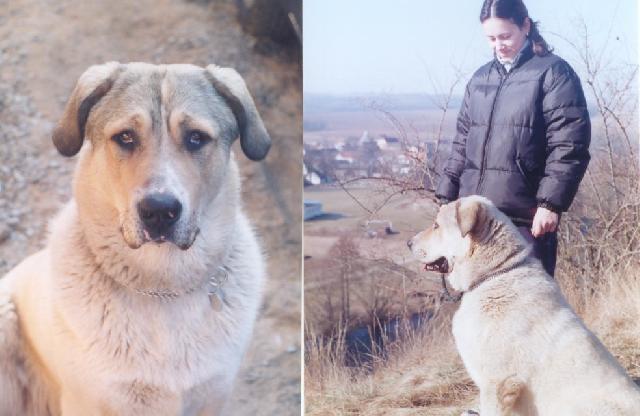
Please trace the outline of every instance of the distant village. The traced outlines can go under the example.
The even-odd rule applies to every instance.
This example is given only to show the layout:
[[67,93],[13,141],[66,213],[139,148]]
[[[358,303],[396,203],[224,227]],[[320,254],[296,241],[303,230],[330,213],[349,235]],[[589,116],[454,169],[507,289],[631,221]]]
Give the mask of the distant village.
[[435,143],[430,142],[419,145],[409,145],[403,142],[397,137],[386,135],[374,136],[365,131],[360,137],[349,137],[343,140],[331,143],[304,143],[304,163],[303,170],[305,186],[316,185],[360,178],[373,178],[391,175],[398,177],[411,174],[416,161],[422,161],[431,156],[435,153]]

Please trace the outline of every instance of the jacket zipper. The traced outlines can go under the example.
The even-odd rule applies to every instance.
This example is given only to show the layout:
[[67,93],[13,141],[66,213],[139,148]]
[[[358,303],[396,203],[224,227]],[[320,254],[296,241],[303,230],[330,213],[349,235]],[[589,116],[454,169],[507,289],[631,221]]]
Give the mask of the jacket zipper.
[[506,81],[509,76],[510,72],[507,72],[504,76],[500,75],[501,79],[500,83],[498,86],[495,97],[492,104],[489,120],[489,124],[486,136],[483,145],[482,156],[482,160],[480,168],[480,176],[476,190],[476,194],[481,194],[483,182],[485,176],[486,164],[486,151],[489,140],[490,139],[493,126],[493,117],[496,104],[499,95],[502,87]]

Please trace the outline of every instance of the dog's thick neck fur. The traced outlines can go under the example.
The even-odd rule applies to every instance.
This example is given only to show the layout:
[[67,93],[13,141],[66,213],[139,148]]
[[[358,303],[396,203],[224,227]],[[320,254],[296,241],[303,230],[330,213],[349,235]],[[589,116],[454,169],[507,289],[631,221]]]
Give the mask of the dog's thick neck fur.
[[[101,274],[129,290],[141,292],[154,291],[169,292],[177,294],[186,293],[205,286],[207,281],[228,258],[234,245],[230,239],[234,234],[233,230],[236,225],[237,209],[240,205],[240,187],[237,179],[237,166],[232,156],[229,167],[233,174],[227,174],[219,192],[199,217],[200,233],[191,247],[187,250],[182,250],[170,243],[160,244],[148,243],[137,249],[132,249],[127,246],[120,232],[117,213],[110,207],[88,202],[86,200],[101,201],[99,191],[88,181],[76,174],[75,183],[75,199],[84,198],[86,203],[73,205],[68,208],[75,212],[68,215],[65,223],[53,227],[51,231],[69,235],[67,247],[60,247],[61,255],[67,250],[70,258],[76,258],[78,247],[83,247],[87,251],[79,257],[93,264]],[[190,270],[188,276],[175,270]],[[162,255],[149,255],[148,251],[157,251]],[[85,229],[91,229],[95,232],[87,233]],[[84,211],[79,207],[85,207]]]
[[508,221],[488,217],[486,224],[481,233],[469,233],[465,238],[469,239],[469,255],[460,257],[455,259],[452,273],[448,277],[449,281],[453,288],[459,291],[466,292],[477,282],[498,274],[524,261],[531,256],[531,246],[527,243],[513,224]]

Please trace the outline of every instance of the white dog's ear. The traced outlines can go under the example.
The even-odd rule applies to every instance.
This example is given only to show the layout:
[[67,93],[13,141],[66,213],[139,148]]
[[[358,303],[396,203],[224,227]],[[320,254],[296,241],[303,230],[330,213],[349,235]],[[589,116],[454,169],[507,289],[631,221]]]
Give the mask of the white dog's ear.
[[111,88],[119,72],[120,64],[116,62],[110,62],[105,64],[92,66],[81,75],[67,103],[61,118],[53,132],[52,138],[55,146],[62,155],[69,157],[75,155],[82,147],[87,119],[92,108]]
[[456,202],[456,218],[462,237],[464,237],[470,233],[472,234],[477,234],[477,231],[482,230],[486,222],[486,211],[484,206],[478,200],[467,200],[463,199]]
[[242,77],[233,69],[219,67],[215,65],[208,65],[207,70],[208,78],[218,93],[222,95],[234,114],[239,128],[239,132],[242,150],[248,158],[255,161],[263,159],[267,154],[270,148],[271,140]]

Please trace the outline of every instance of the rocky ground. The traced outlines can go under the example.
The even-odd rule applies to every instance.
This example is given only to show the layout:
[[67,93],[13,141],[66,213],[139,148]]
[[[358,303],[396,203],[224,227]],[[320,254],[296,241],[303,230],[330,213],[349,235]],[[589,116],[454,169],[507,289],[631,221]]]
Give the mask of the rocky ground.
[[26,256],[44,247],[47,221],[71,195],[70,179],[75,161],[58,155],[50,141],[50,134],[79,75],[90,65],[113,60],[164,63],[186,62],[201,65],[212,63],[235,67],[244,77],[274,141],[268,158],[262,163],[249,162],[238,152],[244,183],[245,205],[261,237],[268,256],[269,283],[253,343],[250,348],[231,403],[231,415],[300,415],[300,400],[301,158],[301,55],[295,48],[286,48],[244,33],[238,22],[238,6],[234,1],[193,1],[147,0],[132,2],[124,0],[74,2],[67,0],[0,0],[0,276]]

